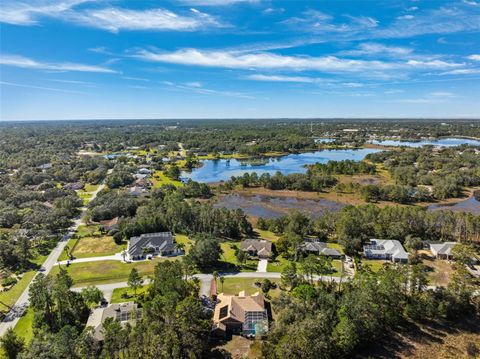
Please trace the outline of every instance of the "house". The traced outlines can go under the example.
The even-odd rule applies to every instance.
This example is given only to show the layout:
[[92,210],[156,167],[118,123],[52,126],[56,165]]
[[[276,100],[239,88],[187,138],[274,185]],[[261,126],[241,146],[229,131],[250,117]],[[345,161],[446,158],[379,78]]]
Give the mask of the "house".
[[151,181],[146,178],[140,178],[136,180],[135,180],[133,184],[137,187],[147,188],[151,186]]
[[148,175],[152,173],[152,171],[146,168],[142,168],[138,170],[138,173],[141,174]]
[[265,240],[249,239],[245,239],[247,240],[242,241],[240,245],[240,250],[247,252],[250,256],[262,258],[267,258],[271,257],[272,253],[272,242]]
[[127,249],[128,257],[132,260],[146,259],[145,258],[158,255],[163,256],[170,256],[179,255],[184,252],[178,248],[171,232],[159,232],[157,233],[153,233],[143,234],[137,237],[131,237]]
[[104,337],[103,328],[103,324],[107,318],[111,318],[114,320],[119,321],[122,326],[126,326],[127,322],[134,326],[141,315],[142,311],[138,306],[137,303],[132,302],[113,304],[106,307],[98,308],[94,308],[88,319],[86,326],[93,328],[93,338],[98,341],[103,341]]
[[302,246],[301,250],[306,253],[310,253],[318,255],[323,255],[331,257],[335,259],[338,259],[342,257],[342,255],[338,250],[333,248],[328,248],[327,243],[315,241],[305,241]]
[[268,331],[268,313],[266,307],[266,303],[263,294],[258,292],[252,295],[246,295],[243,291],[236,295],[227,295],[220,293],[217,297],[217,303],[215,307],[213,319],[214,324],[211,333],[212,336],[219,337],[224,337],[233,334],[260,336],[264,334]]
[[68,190],[82,190],[84,188],[84,184],[80,182],[76,182],[72,183],[64,184],[63,189]]
[[116,230],[120,229],[119,228],[119,223],[118,225],[119,218],[117,217],[114,218],[109,220],[105,220],[100,222],[101,226],[101,229],[106,232],[108,232],[115,229]]
[[408,263],[408,254],[398,240],[394,240],[370,239],[370,245],[364,245],[364,254],[367,259],[378,259],[389,260],[395,263]]
[[128,193],[129,195],[137,197],[143,194],[149,193],[148,192],[148,190],[142,187],[137,186],[133,186],[129,188],[128,189]]
[[452,251],[453,248],[456,244],[456,242],[444,242],[442,243],[431,243],[430,245],[430,249],[433,255],[438,259],[445,259],[449,260],[453,258]]

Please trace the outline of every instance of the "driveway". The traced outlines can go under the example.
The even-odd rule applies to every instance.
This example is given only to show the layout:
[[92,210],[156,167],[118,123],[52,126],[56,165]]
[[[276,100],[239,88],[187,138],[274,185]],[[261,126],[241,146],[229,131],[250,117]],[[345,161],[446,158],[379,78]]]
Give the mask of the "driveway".
[[267,272],[268,259],[260,259],[258,262],[257,271],[255,272],[260,272],[262,273]]

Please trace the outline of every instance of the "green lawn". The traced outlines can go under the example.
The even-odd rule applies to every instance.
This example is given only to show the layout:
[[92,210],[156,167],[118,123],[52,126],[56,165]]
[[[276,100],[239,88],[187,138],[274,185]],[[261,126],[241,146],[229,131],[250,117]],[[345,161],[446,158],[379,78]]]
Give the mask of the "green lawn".
[[[74,247],[76,243],[76,242],[80,239],[76,238],[73,238],[68,241],[67,245],[70,251]],[[70,257],[66,254],[68,253],[64,250],[61,254],[58,259],[58,261],[63,261],[68,259]]]
[[[223,252],[221,256],[221,260],[225,263],[238,267],[241,266],[237,259],[235,253],[235,249],[240,247],[240,242],[223,242],[220,244]],[[249,260],[240,268],[240,271],[245,271],[247,272],[252,271],[256,271],[258,263],[256,260]]]
[[[172,257],[170,258],[155,258],[151,260],[142,261],[130,263],[123,263],[120,261],[111,260],[79,263],[72,263],[69,267],[63,266],[72,278],[74,282],[74,286],[81,287],[85,286],[111,283],[127,281],[129,275],[132,268],[136,267],[142,276],[152,275],[156,264],[161,261],[179,259],[179,257]],[[57,265],[52,270],[49,275],[55,275],[60,271]]]
[[384,264],[386,263],[390,263],[389,261],[379,260],[371,260],[363,259],[361,263],[362,263],[363,266],[369,266],[373,272],[377,272],[381,269],[382,269]]
[[116,244],[112,236],[94,236],[92,237],[85,237],[78,239],[72,253],[75,258],[83,258],[105,256],[111,255],[122,252],[127,246],[126,241],[119,245]]
[[177,243],[185,245],[184,246],[184,250],[186,254],[188,254],[194,242],[194,241],[187,236],[185,235],[179,234],[175,234],[175,239]]
[[[267,272],[279,272],[281,273],[290,261],[284,258],[280,255],[273,261],[269,261],[267,267]],[[333,276],[341,276],[342,270],[342,264],[340,260],[333,260],[332,262],[332,266],[335,271],[332,275]],[[297,270],[301,270],[301,262],[297,263]]]
[[[219,293],[222,292],[226,294],[237,294],[241,291],[245,291],[247,295],[253,294],[256,292],[261,292],[261,288],[257,287],[255,284],[256,281],[262,282],[263,279],[259,278],[225,278],[223,289],[220,280],[217,281],[218,285],[217,289]],[[278,289],[278,285],[281,281],[274,279],[269,279],[273,282],[277,284],[277,288],[273,290],[269,290],[269,294],[274,297],[278,296],[280,292],[280,289]]]
[[279,236],[272,232],[267,230],[263,230],[255,228],[254,232],[256,232],[260,238],[265,239],[270,241],[275,242],[278,240]]
[[101,225],[80,225],[78,228],[76,233],[77,237],[95,236],[96,232],[99,232],[100,226]]
[[154,188],[157,188],[167,184],[172,184],[176,186],[177,187],[182,187],[183,183],[180,181],[173,180],[168,177],[161,171],[156,170],[158,171],[155,171],[150,179],[151,179]]
[[32,327],[34,318],[34,313],[32,309],[28,308],[24,315],[21,317],[14,328],[14,332],[20,337],[24,339],[27,344],[33,339],[33,331]]
[[[9,306],[13,306],[35,275],[36,271],[29,271],[24,273],[22,277],[12,288],[7,291],[0,292],[0,301],[8,305]],[[0,304],[0,310],[9,310],[2,304]]]
[[[123,288],[118,288],[114,289],[110,303],[120,303],[134,300],[134,291],[131,289],[127,287]],[[149,287],[150,286],[146,285],[138,289],[137,290],[137,295],[141,294],[145,292],[146,292]],[[123,295],[126,293],[128,297],[124,299]]]

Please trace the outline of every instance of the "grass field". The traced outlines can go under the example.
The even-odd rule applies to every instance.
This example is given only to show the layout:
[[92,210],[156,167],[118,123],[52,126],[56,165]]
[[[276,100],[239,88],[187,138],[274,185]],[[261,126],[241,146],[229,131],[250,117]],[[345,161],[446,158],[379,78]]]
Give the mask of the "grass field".
[[[156,264],[162,261],[179,259],[179,257],[172,257],[170,258],[155,258],[151,260],[142,261],[130,263],[123,263],[119,261],[115,261],[111,260],[79,263],[72,263],[69,267],[63,266],[72,278],[74,282],[74,286],[78,287],[119,282],[127,280],[132,268],[136,267],[142,276],[152,275]],[[59,271],[59,267],[55,266],[52,270],[49,275],[56,275]]]
[[177,243],[185,245],[184,246],[184,250],[186,254],[188,254],[193,244],[193,240],[188,237],[189,236],[179,234],[175,234],[175,239]]
[[[256,292],[261,292],[261,288],[257,287],[255,284],[256,281],[262,282],[262,278],[225,278],[222,290],[222,284],[218,279],[217,284],[218,292],[222,292],[226,294],[237,294],[241,291],[245,291],[247,295],[248,294],[253,294]],[[277,288],[269,291],[269,295],[276,298],[280,293],[280,289],[278,289],[278,285],[280,281],[275,279],[271,279],[271,282],[277,283]]]
[[[223,252],[221,256],[222,261],[231,265],[239,267],[240,265],[236,257],[235,252],[235,248],[239,248],[240,243],[236,242],[221,242],[221,248]],[[240,268],[240,271],[255,271],[258,264],[256,260],[249,260]]]
[[268,240],[272,242],[276,242],[278,240],[279,236],[272,232],[267,230],[263,230],[255,228],[254,232],[261,238],[264,239]]
[[[129,301],[132,301],[134,298],[134,291],[127,287],[125,288],[118,288],[114,289],[110,303],[121,303]],[[146,285],[138,289],[137,290],[137,295],[139,295],[143,293],[148,290],[146,289],[150,286]],[[123,295],[126,293],[128,297],[124,299]]]
[[126,242],[119,245],[116,244],[112,236],[95,236],[93,237],[86,237],[80,238],[76,244],[72,253],[74,257],[79,258],[86,258],[91,257],[106,256],[115,254],[125,250],[127,246]]
[[[282,272],[290,261],[284,258],[280,255],[273,261],[269,261],[267,267],[267,272]],[[332,263],[333,268],[335,272],[330,275],[334,276],[341,276],[342,270],[342,264],[340,260],[333,260]],[[297,263],[297,270],[301,270],[301,263]]]
[[20,337],[24,339],[26,343],[29,343],[33,338],[33,331],[32,327],[34,318],[34,313],[32,309],[28,308],[24,315],[21,317],[14,328],[14,332]]
[[370,260],[364,259],[363,258],[362,263],[363,266],[368,265],[371,269],[373,272],[377,272],[382,269],[384,264],[386,263],[390,263],[390,262],[382,260]]
[[[22,277],[12,288],[7,291],[0,292],[0,302],[4,303],[9,306],[13,306],[35,275],[36,271],[29,271],[24,273]],[[7,310],[9,309],[0,303],[0,310]]]
[[180,181],[173,180],[169,178],[161,171],[155,171],[151,178],[150,178],[153,184],[153,188],[157,188],[167,184],[172,184],[176,186],[177,187],[182,187],[183,183]]

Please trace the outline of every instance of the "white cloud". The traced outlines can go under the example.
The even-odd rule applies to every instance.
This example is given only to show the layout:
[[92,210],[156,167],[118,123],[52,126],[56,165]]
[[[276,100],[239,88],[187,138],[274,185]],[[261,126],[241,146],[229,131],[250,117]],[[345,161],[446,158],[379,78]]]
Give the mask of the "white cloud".
[[427,61],[410,60],[405,62],[388,62],[376,60],[361,60],[342,58],[331,56],[314,57],[281,55],[269,52],[247,53],[237,53],[219,50],[213,51],[194,49],[183,49],[173,52],[155,52],[144,50],[138,51],[134,56],[141,59],[150,61],[195,66],[240,69],[287,69],[299,71],[304,70],[337,73],[359,73],[373,75],[377,73],[382,76],[382,72],[399,69],[404,70],[431,70],[456,68],[463,66],[461,64],[437,60]]
[[410,20],[414,19],[414,16],[412,15],[401,15],[403,16],[398,16],[397,19],[400,20]]
[[190,9],[190,15],[179,15],[168,10],[160,9],[134,10],[117,8],[91,9],[80,12],[70,12],[66,17],[67,20],[83,25],[107,30],[115,33],[121,30],[164,30],[187,31],[194,31],[211,26],[218,27],[223,26],[211,16],[195,9]]
[[479,69],[473,68],[469,68],[465,69],[457,69],[444,72],[443,72],[439,75],[463,75],[480,74],[480,67]]
[[466,57],[469,59],[475,61],[480,61],[480,54],[473,54],[469,56]]
[[245,77],[248,79],[257,81],[274,82],[288,82],[305,83],[309,83],[322,82],[325,80],[310,77],[296,76],[273,75],[255,74]]
[[276,8],[270,7],[263,10],[263,13],[268,14],[282,13],[286,11],[285,10],[284,8]]
[[437,97],[452,97],[456,96],[454,94],[450,92],[439,91],[437,92],[433,92],[429,94],[430,96]]
[[0,9],[0,22],[18,25],[33,25],[37,23],[37,18],[43,16],[56,17],[77,5],[87,2],[92,0],[65,0],[61,1],[57,0],[34,0],[29,1],[7,0],[3,0]]
[[52,71],[67,71],[86,72],[109,73],[116,73],[117,71],[111,69],[106,67],[94,65],[90,65],[75,63],[70,63],[66,62],[62,63],[50,63],[40,62],[23,56],[13,55],[2,55],[0,58],[0,65],[12,66],[22,68],[34,69]]
[[225,6],[240,3],[258,3],[262,0],[180,0],[181,3],[192,5],[201,6]]
[[91,2],[91,0],[65,0],[61,1],[45,0],[35,0],[31,2],[7,0],[7,3],[0,8],[0,22],[4,22],[19,25],[35,25],[41,17],[48,17],[57,18],[64,21],[115,32],[122,30],[159,30],[192,31],[198,30],[208,27],[219,27],[226,26],[221,24],[213,17],[196,9],[192,9],[184,15],[160,8],[137,10],[112,7],[102,8],[87,8],[79,10],[73,8],[81,4]]
[[0,81],[0,85],[12,86],[17,87],[33,89],[36,89],[44,91],[44,90],[51,91],[67,93],[81,94],[85,93],[84,92],[68,90],[64,89],[48,87],[32,85],[27,84],[15,83],[4,81]]
[[189,82],[185,83],[185,86],[198,88],[202,88],[203,86],[201,82],[193,81],[195,82]]
[[346,51],[342,54],[353,55],[376,55],[380,54],[398,56],[405,56],[411,54],[413,51],[413,49],[405,47],[395,46],[390,46],[379,43],[367,42],[369,43],[363,43],[359,44],[357,50]]

